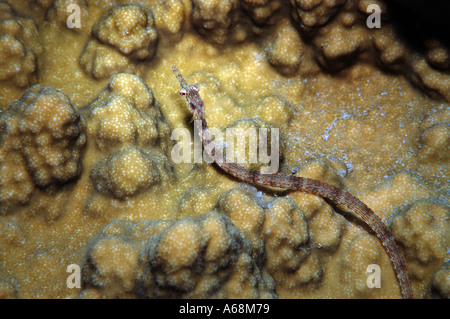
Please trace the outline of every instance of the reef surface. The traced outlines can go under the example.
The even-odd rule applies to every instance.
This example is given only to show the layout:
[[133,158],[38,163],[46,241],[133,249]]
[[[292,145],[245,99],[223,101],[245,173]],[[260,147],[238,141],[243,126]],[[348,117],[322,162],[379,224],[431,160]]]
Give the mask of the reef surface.
[[[450,49],[440,29],[416,18],[408,8],[378,0],[271,0],[171,0],[167,1],[13,0],[0,2],[0,298],[400,298],[400,291],[391,263],[378,239],[355,217],[319,197],[304,193],[256,188],[232,178],[209,163],[178,163],[173,157],[175,128],[193,131],[191,115],[169,66],[176,64],[190,84],[197,84],[205,102],[208,122],[220,136],[227,127],[279,128],[280,135],[280,173],[315,178],[346,189],[363,201],[389,226],[404,255],[416,298],[450,298],[450,206],[449,202],[450,120]],[[368,265],[379,265],[382,288],[368,288]],[[73,272],[70,264],[80,268],[80,288],[72,287]]]

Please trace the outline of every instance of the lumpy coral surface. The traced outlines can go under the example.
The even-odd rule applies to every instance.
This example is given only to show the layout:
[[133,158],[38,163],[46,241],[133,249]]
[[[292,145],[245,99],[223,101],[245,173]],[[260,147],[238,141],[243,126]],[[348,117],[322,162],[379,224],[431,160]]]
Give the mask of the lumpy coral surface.
[[[392,232],[404,257],[415,298],[450,298],[450,233],[449,174],[450,123],[450,47],[440,20],[422,19],[407,1],[323,0],[259,1],[245,0],[95,1],[85,0],[0,1],[0,298],[400,298],[399,284],[390,261],[378,238],[351,212],[315,195],[261,187],[231,177],[202,156],[188,107],[170,67],[175,63],[190,84],[196,84],[206,107],[206,118],[217,145],[226,148],[226,156],[242,160],[242,165],[257,170],[267,165],[264,157],[251,157],[266,150],[277,163],[277,173],[313,178],[349,191],[370,207]],[[440,18],[439,9],[425,1],[416,1],[423,11]],[[250,131],[264,131],[268,140],[263,145],[264,135],[252,136]],[[269,153],[274,142],[278,143],[278,152]],[[227,136],[237,139],[234,151]]]

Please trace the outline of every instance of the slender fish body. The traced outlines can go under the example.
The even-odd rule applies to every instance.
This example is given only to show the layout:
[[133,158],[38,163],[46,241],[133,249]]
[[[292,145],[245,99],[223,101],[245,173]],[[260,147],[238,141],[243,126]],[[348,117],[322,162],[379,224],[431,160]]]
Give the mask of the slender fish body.
[[400,290],[403,298],[408,299],[413,298],[413,294],[408,273],[405,264],[403,257],[394,238],[387,227],[375,213],[370,208],[357,198],[349,193],[336,187],[317,180],[302,177],[290,176],[279,174],[263,174],[257,171],[248,169],[240,165],[226,161],[224,156],[221,152],[220,147],[216,147],[214,143],[206,121],[204,112],[205,106],[198,92],[198,87],[195,85],[188,85],[178,69],[174,64],[172,70],[182,87],[180,94],[186,97],[190,110],[193,114],[205,150],[210,157],[222,160],[216,161],[216,163],[221,169],[240,180],[257,185],[275,187],[306,192],[320,196],[345,207],[354,213],[368,225],[376,235],[382,244],[392,263],[399,282]]

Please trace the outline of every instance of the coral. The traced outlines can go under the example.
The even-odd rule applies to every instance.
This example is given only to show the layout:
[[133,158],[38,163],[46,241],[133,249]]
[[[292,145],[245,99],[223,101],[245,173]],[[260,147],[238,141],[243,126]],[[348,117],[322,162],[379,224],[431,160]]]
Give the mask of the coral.
[[296,72],[301,62],[303,54],[303,50],[302,49],[303,45],[297,30],[292,26],[289,20],[285,19],[277,24],[272,36],[267,41],[265,49],[269,63],[279,70],[283,74],[292,74]]
[[92,169],[90,173],[91,179],[95,187],[99,192],[112,195],[117,198],[122,199],[135,195],[163,182],[173,179],[174,175],[172,164],[165,153],[170,144],[168,140],[168,126],[165,122],[153,96],[152,91],[135,75],[121,73],[112,77],[108,85],[94,102],[89,105],[89,122],[87,130],[89,135],[93,137],[99,150],[104,151],[109,151],[110,155],[99,160]]
[[[266,204],[239,189],[232,189],[220,194],[214,209],[195,218],[184,218],[178,221],[151,221],[129,222],[117,220],[106,227],[98,238],[93,241],[86,257],[85,271],[88,275],[82,297],[115,297],[228,298],[236,296],[236,289],[240,290],[239,297],[274,297],[274,286],[279,297],[311,296],[320,291],[327,297],[329,293],[327,289],[346,297],[369,297],[388,296],[399,290],[389,261],[377,238],[353,226],[321,199],[309,194],[300,193],[291,198],[276,198]],[[400,243],[406,246],[408,265],[414,275],[427,274],[426,282],[431,285],[431,275],[441,267],[444,259],[448,228],[447,212],[440,207],[433,206],[410,209],[406,215],[396,214],[392,224],[392,230]],[[389,269],[384,278],[385,290],[368,289],[366,268],[374,264]],[[428,226],[426,221],[406,216],[414,211],[428,212],[431,208],[436,214],[427,220],[433,223]],[[399,224],[405,223],[404,218],[416,225],[411,228]],[[409,255],[421,258],[415,267]],[[106,256],[115,255],[113,262]],[[396,184],[405,177],[398,176]],[[421,236],[421,240],[408,240]],[[251,281],[245,283],[242,278]]]
[[437,97],[443,97],[445,100],[450,101],[450,76],[445,73],[440,72],[430,67],[424,58],[414,55],[411,59],[411,66],[414,71],[414,75],[411,79],[415,84],[424,89],[428,93]]
[[328,22],[338,11],[339,7],[343,5],[347,1],[343,0],[291,0],[291,4],[293,9],[292,13],[294,18],[299,24],[299,25],[303,30],[307,31],[321,26]]
[[120,72],[137,73],[136,69],[133,63],[130,63],[128,58],[117,51],[107,46],[101,44],[96,41],[92,40],[87,45],[80,57],[80,64],[86,73],[97,79],[103,78]]
[[60,218],[64,215],[65,207],[69,203],[70,199],[66,197],[66,193],[60,188],[57,192],[45,192],[39,193],[39,196],[34,196],[31,201],[30,205],[28,205],[27,213],[35,219],[39,219],[50,225],[55,223]]
[[306,211],[305,214],[308,214],[309,228],[312,241],[318,246],[324,250],[335,251],[339,245],[342,239],[345,222],[343,217],[335,212],[329,205],[323,205],[320,208],[312,211]]
[[444,71],[450,69],[450,57],[449,50],[440,40],[432,40],[426,41],[427,51],[427,60],[429,64],[433,67]]
[[50,87],[35,85],[26,91],[21,99],[13,103],[0,117],[0,130],[2,134],[0,142],[0,160],[2,176],[0,180],[1,205],[7,207],[28,202],[35,186],[43,188],[54,187],[68,182],[78,177],[81,171],[81,156],[86,140],[83,121],[79,113],[71,104],[67,96],[63,93]]
[[[328,205],[323,200],[309,194],[298,192],[294,192],[288,195],[305,216],[308,221],[308,228],[312,242],[323,250],[335,251],[341,242],[343,234],[344,222],[344,218]],[[313,160],[304,164],[294,175],[301,176],[324,181],[329,184],[340,188],[344,187],[342,175],[346,175],[347,171],[338,163],[334,162],[328,162]]]
[[271,124],[278,127],[289,123],[294,115],[294,111],[291,105],[289,105],[287,101],[278,96],[272,95],[264,98],[258,106],[256,113],[258,117]]
[[192,7],[191,20],[193,25],[200,34],[207,36],[210,41],[214,43],[223,44],[227,41],[231,34],[237,34],[236,30],[239,26],[240,19],[239,10],[239,1],[237,0],[226,1],[208,0],[192,0]]
[[17,290],[15,286],[10,283],[4,280],[0,279],[0,298],[3,299],[16,299],[17,297]]
[[278,287],[288,288],[299,287],[303,284],[313,281],[317,281],[321,279],[323,271],[320,266],[311,271],[308,267],[306,260],[312,257],[307,246],[309,238],[308,224],[304,215],[291,201],[282,198],[276,200],[271,203],[267,212],[263,231],[265,242],[265,249],[267,261],[267,268],[274,279]]
[[143,7],[136,5],[125,5],[112,8],[106,15],[106,16],[95,25],[92,30],[93,35],[102,43],[107,44],[115,48],[123,54],[132,58],[140,60],[149,59],[154,55],[158,39],[158,34],[154,25],[154,21],[152,13]]
[[200,186],[196,186],[188,190],[183,194],[179,204],[179,216],[198,216],[202,214],[206,213],[212,210],[216,203],[216,199],[214,195],[214,191],[210,188],[202,185]]
[[0,80],[11,80],[16,86],[25,87],[31,81],[31,77],[36,68],[35,56],[33,52],[29,50],[19,41],[10,35],[2,35],[0,38],[0,59],[4,62],[0,64]]
[[[103,230],[101,235],[90,245],[83,271],[86,289],[81,296],[93,294],[92,290],[97,290],[100,295],[106,297],[129,297],[136,293],[136,297],[192,298],[261,297],[273,294],[251,258],[252,251],[251,247],[229,219],[214,211],[195,218],[186,218],[177,222],[157,221],[143,221],[135,223],[118,220],[114,221]],[[111,263],[110,256],[115,256]]]
[[219,212],[230,218],[235,226],[243,233],[244,233],[258,254],[262,254],[264,247],[264,245],[262,233],[265,215],[263,210],[255,199],[245,194],[242,190],[236,189],[232,189],[232,190],[225,192],[218,197],[216,208]]
[[450,159],[450,154],[447,152],[450,148],[450,123],[440,123],[426,129],[422,134],[420,139],[421,145],[421,149],[419,155],[419,161],[429,163],[434,162],[448,162]]
[[[62,27],[67,28],[72,31],[78,32],[88,24],[86,22],[89,18],[89,13],[87,9],[87,5],[85,0],[55,0],[51,5],[47,12],[46,16],[46,20],[50,23],[54,23]],[[70,21],[70,16],[76,11],[68,11],[70,5],[76,5],[80,10],[80,15],[79,17],[80,23],[79,27],[76,26],[68,28],[68,21]],[[49,7],[49,5],[45,5],[45,7]]]
[[[433,28],[418,14],[384,0],[231,0],[110,1],[106,0],[32,0],[0,2],[0,297],[11,298],[363,298],[400,298],[400,291],[393,267],[379,240],[358,218],[343,208],[312,194],[251,186],[206,163],[172,163],[171,128],[180,128],[193,135],[191,116],[169,67],[176,63],[190,84],[197,84],[206,107],[206,118],[218,143],[228,128],[268,129],[268,154],[271,149],[270,131],[280,134],[279,172],[321,180],[352,193],[369,206],[390,229],[403,252],[416,298],[449,298],[449,115],[449,51],[444,19],[432,21],[443,27]],[[82,289],[67,289],[67,265],[76,264],[82,266]],[[72,3],[80,5],[81,29],[67,27],[67,5]],[[367,287],[368,265],[379,265],[382,289]],[[368,27],[369,4],[380,6],[381,29]],[[248,151],[256,145],[256,154],[262,154],[258,142],[247,137],[243,150],[233,150],[249,162]],[[247,167],[258,169],[268,165],[259,159]]]
[[16,206],[20,204],[24,204],[28,203],[35,187],[32,179],[27,170],[27,166],[23,156],[19,153],[13,153],[11,152],[8,155],[3,146],[0,150],[0,212],[4,213],[9,211]]
[[[164,163],[158,167],[157,162],[154,157],[158,155],[152,156],[144,153],[136,148],[125,148],[115,154],[104,162],[98,162],[91,172],[91,178],[98,191],[111,193],[114,196],[121,199],[126,199],[127,196],[134,195],[147,189],[152,186],[161,182],[161,175],[165,174],[164,167],[168,165]],[[159,162],[167,160],[164,156],[159,154]]]
[[27,90],[19,101],[12,103],[10,107],[2,116],[0,125],[5,134],[2,140],[2,147],[7,151],[19,151],[24,157],[28,171],[36,185],[43,187],[70,181],[79,175],[81,167],[81,153],[86,140],[83,122],[78,112],[71,104],[67,96],[63,93],[50,87],[43,87],[38,84]]
[[185,22],[185,19],[187,14],[185,4],[180,0],[170,0],[163,3],[157,2],[150,4],[150,6],[154,14],[155,24],[158,30],[171,35],[180,36],[180,32]]
[[394,31],[390,28],[385,30],[384,29],[380,30],[374,36],[374,44],[377,51],[377,55],[380,62],[384,67],[395,70],[399,70],[404,62],[406,64],[406,54],[404,46],[399,42],[397,37]]
[[106,101],[107,103],[104,107],[103,105],[93,108],[91,113],[91,117],[96,125],[91,127],[96,133],[96,140],[97,144],[100,149],[105,149],[110,146],[119,145],[135,141],[141,144],[147,144],[153,142],[157,139],[158,135],[157,129],[152,118],[141,113],[128,98],[120,95],[116,95]]
[[[420,125],[419,140],[418,159],[421,170],[436,177],[441,176],[446,176],[449,174],[448,161],[449,161],[448,152],[450,140],[449,136],[450,114],[450,109],[447,105],[442,104],[431,114],[424,119]],[[449,187],[449,180],[447,179],[443,181],[439,178],[435,178],[432,183],[440,191],[443,196],[447,196],[446,193]]]
[[148,147],[162,144],[164,149],[168,148],[167,141],[169,134],[169,126],[165,123],[160,111],[155,103],[152,92],[141,79],[134,75],[128,74],[118,74],[112,77],[107,87],[102,91],[97,99],[89,106],[90,112],[88,116],[90,120],[87,130],[94,139],[99,149],[104,150],[120,147],[131,143],[141,147]]
[[135,73],[140,74],[142,68],[138,62],[151,59],[156,51],[158,40],[158,34],[151,11],[143,6],[135,5],[123,5],[116,6],[107,11],[97,23],[92,28],[92,34],[94,38],[89,41],[80,57],[80,62],[85,72],[96,78],[103,78],[121,72]]
[[36,55],[41,53],[42,49],[38,39],[37,27],[31,19],[19,17],[8,4],[2,2],[0,5],[0,81],[10,81],[19,87],[24,87],[28,85],[32,82],[32,77],[36,70]]
[[[89,296],[95,293],[99,296],[108,297],[131,297],[134,292],[136,276],[135,272],[139,257],[139,253],[144,247],[148,239],[153,237],[167,227],[173,222],[160,221],[152,222],[144,221],[137,223],[121,220],[114,220],[103,229],[100,235],[95,238],[89,247],[85,262],[83,268],[83,289],[82,296]],[[113,260],[109,257],[116,256]]]
[[333,274],[337,277],[339,283],[343,288],[343,293],[346,297],[355,296],[369,298],[374,298],[377,292],[373,289],[368,289],[367,283],[368,275],[366,271],[369,265],[382,265],[384,256],[385,256],[384,251],[379,244],[377,239],[371,236],[365,235],[358,236],[351,241],[339,262],[338,267],[339,270],[337,274]]
[[[415,53],[411,55],[407,44],[399,38],[399,31],[386,25],[390,25],[390,19],[388,7],[381,1],[353,1],[291,0],[291,4],[294,9],[293,16],[298,26],[314,46],[319,64],[328,71],[333,72],[341,71],[353,63],[358,59],[363,60],[377,61],[383,68],[402,73],[413,83],[431,95],[449,100],[450,80],[448,75],[437,70],[447,70],[449,65],[448,48],[438,39],[429,40],[420,33],[419,38],[427,49],[426,57]],[[368,28],[365,21],[371,12],[366,10],[370,4],[380,7],[380,20],[383,24],[383,28],[373,30]],[[289,50],[289,54],[298,56],[295,50],[301,52],[304,45],[301,41],[295,41],[294,50]],[[274,59],[269,57],[269,61],[272,65]],[[280,68],[280,72],[285,73],[285,68]],[[375,54],[376,59],[372,59]],[[291,66],[288,70],[292,70]]]
[[259,25],[272,24],[272,18],[276,15],[277,11],[281,9],[282,5],[282,1],[276,0],[277,1],[263,0],[240,0],[243,9],[250,14],[251,17],[254,22]]
[[329,184],[340,188],[344,188],[343,177],[347,174],[346,167],[345,169],[341,163],[335,161],[315,160],[310,160],[303,164],[301,168],[296,170],[295,175],[323,181]]
[[0,34],[4,35],[8,34],[12,36],[22,43],[23,46],[32,51],[37,55],[42,52],[42,47],[39,41],[39,35],[37,27],[35,23],[32,19],[23,17],[19,15],[12,9],[10,5],[4,2],[0,2]]
[[20,225],[16,220],[12,220],[0,219],[0,230],[2,234],[0,241],[4,244],[9,245],[15,247],[19,247],[24,245],[26,239],[26,235],[24,231]]
[[430,268],[434,269],[431,274],[441,268],[447,255],[447,250],[449,246],[450,230],[450,210],[446,207],[423,201],[418,201],[407,207],[404,213],[395,217],[392,223],[392,230],[394,235],[400,243],[406,247],[405,256],[411,261],[408,265],[408,269],[411,275],[422,280],[426,284],[430,282]]
[[323,66],[329,70],[334,71],[341,69],[353,60],[351,59],[360,52],[367,44],[368,40],[365,35],[364,29],[356,26],[351,28],[346,28],[345,26],[337,25],[333,28],[330,28],[328,33],[323,36],[319,36],[314,39],[317,48],[320,48],[320,55],[318,59],[322,66]]
[[127,74],[117,74],[111,78],[107,87],[101,94],[99,99],[103,100],[104,96],[108,96],[112,94],[117,94],[129,98],[133,102],[137,110],[143,111],[150,112],[150,115],[156,116],[157,112],[153,107],[155,106],[155,102],[152,91],[148,87],[141,79],[136,76],[131,75]]
[[[293,14],[294,20],[298,22],[297,25],[303,32],[311,42],[317,54],[317,59],[321,66],[327,70],[333,72],[341,70],[354,60],[356,56],[370,48],[370,37],[367,26],[361,23],[360,16],[366,14],[362,7],[360,14],[355,7],[357,2],[339,1],[314,1],[292,0],[291,3],[294,9]],[[300,41],[297,47],[303,46]]]
[[[168,228],[148,244],[142,255],[141,261],[144,265],[144,272],[142,280],[143,292],[146,296],[179,297],[239,297],[260,297],[271,293],[265,291],[265,286],[257,268],[251,258],[251,247],[244,239],[240,233],[227,218],[215,212],[211,212],[200,217],[196,220],[188,219],[181,220]],[[170,288],[176,286],[176,290]]]
[[448,263],[447,264],[447,265],[437,272],[436,273],[433,279],[433,283],[434,289],[436,289],[440,296],[444,298],[450,298],[450,271]]

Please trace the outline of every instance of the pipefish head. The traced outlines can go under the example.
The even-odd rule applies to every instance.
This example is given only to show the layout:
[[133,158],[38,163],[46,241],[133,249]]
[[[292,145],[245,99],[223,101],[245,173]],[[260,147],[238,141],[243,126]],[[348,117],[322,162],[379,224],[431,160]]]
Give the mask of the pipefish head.
[[197,85],[191,85],[187,87],[184,87],[179,91],[180,95],[185,96],[186,99],[189,105],[190,110],[193,114],[196,111],[203,111],[204,107],[204,104],[198,93],[199,89]]

